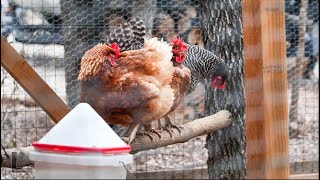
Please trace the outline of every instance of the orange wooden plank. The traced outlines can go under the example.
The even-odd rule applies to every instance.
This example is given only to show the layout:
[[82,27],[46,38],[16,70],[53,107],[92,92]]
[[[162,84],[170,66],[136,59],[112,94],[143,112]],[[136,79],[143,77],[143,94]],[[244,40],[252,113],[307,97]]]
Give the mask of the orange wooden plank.
[[287,92],[287,82],[285,32],[285,22],[284,1],[280,0],[243,0],[243,21],[244,43],[245,74],[246,118],[247,166],[247,175],[249,179],[267,179],[271,178],[276,179],[289,179],[289,173],[288,131],[288,115]]
[[22,56],[19,55],[16,51],[6,40],[6,39],[1,36],[1,66],[15,79],[34,100],[50,117],[56,123],[62,119],[70,110],[70,109],[61,99],[33,69]]

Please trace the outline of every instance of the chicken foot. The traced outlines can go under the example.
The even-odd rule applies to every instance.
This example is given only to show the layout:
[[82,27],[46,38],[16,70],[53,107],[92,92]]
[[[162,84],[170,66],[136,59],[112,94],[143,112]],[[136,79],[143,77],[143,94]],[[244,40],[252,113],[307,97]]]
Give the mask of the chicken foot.
[[142,134],[147,135],[151,138],[152,142],[154,139],[150,134],[150,133],[154,133],[158,135],[159,139],[161,139],[161,133],[160,135],[161,131],[162,130],[158,130],[151,127],[151,124],[146,124],[148,125],[144,125],[144,128],[145,132],[142,132]]
[[177,124],[172,123],[171,119],[168,115],[164,117],[165,119],[165,123],[166,121],[165,127],[162,128],[169,133],[172,138],[173,136],[172,132],[173,133],[174,132],[170,129],[173,128],[174,128],[178,130],[179,134],[181,134],[181,129],[183,129],[183,126],[175,125]]
[[120,138],[128,143],[126,144],[130,144],[135,138],[138,130],[140,126],[140,123],[136,124],[134,123],[130,125],[127,130],[124,134],[123,137]]

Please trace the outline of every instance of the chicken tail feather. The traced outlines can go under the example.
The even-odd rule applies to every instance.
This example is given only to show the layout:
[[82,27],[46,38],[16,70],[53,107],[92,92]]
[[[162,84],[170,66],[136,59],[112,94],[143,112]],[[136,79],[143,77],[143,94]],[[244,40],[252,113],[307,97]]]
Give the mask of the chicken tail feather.
[[120,47],[122,52],[123,51],[130,50],[134,50],[143,48],[145,33],[145,25],[143,21],[140,17],[134,17],[129,20],[129,21],[118,25],[110,34],[109,39],[108,37],[107,42],[108,44],[117,43]]

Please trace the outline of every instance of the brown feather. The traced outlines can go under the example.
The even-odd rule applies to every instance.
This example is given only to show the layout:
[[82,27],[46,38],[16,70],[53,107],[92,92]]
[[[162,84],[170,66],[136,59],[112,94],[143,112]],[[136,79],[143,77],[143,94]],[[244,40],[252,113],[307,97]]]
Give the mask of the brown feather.
[[191,82],[191,73],[189,69],[188,68],[181,64],[176,64],[175,69],[175,70],[172,81],[170,84],[171,88],[174,89],[175,99],[173,105],[167,115],[175,110],[180,104],[183,100],[183,99],[187,94],[188,89]]
[[132,123],[136,123],[147,124],[154,120],[159,119],[169,112],[174,102],[175,92],[170,86],[173,76],[174,68],[170,59],[171,48],[167,46],[166,51],[162,51],[150,42],[142,49],[122,52],[114,67],[109,64],[108,59],[113,52],[108,45],[98,45],[89,50],[82,59],[79,77],[81,84],[81,90],[80,101],[90,104],[106,122],[116,125],[128,126]]

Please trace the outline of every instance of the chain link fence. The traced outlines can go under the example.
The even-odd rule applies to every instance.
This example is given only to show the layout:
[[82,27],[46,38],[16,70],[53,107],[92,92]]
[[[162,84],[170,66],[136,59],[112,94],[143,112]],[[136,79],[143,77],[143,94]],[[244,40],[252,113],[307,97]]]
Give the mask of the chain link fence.
[[[127,1],[119,0],[111,1],[91,0],[5,0],[1,2],[1,33],[8,41],[28,62],[59,96],[72,108],[79,103],[79,83],[77,79],[80,59],[87,50],[98,43],[104,43],[110,31],[118,24],[134,16],[139,16],[145,21],[147,34],[169,41],[178,34],[188,43],[203,46],[200,20],[198,14],[200,10],[196,0],[131,0]],[[319,109],[318,102],[319,98],[318,87],[319,40],[318,36],[319,22],[318,0],[309,0],[306,6],[302,6],[302,1],[294,0],[286,0],[287,65],[289,86],[288,90],[290,109],[290,154],[291,172],[300,173],[307,173],[318,172],[317,164],[319,157],[319,152],[317,148],[319,140]],[[38,140],[55,125],[45,113],[5,70],[1,67],[1,143],[4,148],[23,147],[30,146],[32,142]],[[180,173],[180,178],[208,178],[206,161],[208,156],[205,146],[205,136],[201,136],[188,142],[138,153],[134,157],[134,164],[129,167],[132,172],[137,173],[137,178],[155,178],[163,176],[163,171],[167,172],[166,177],[175,178]],[[201,83],[192,94],[188,96],[175,112],[172,119],[178,124],[182,124],[204,116],[204,87]],[[16,178],[35,178],[32,166],[19,169],[1,168],[1,178],[11,179]],[[303,18],[301,12],[305,8],[307,21],[302,22]]]

